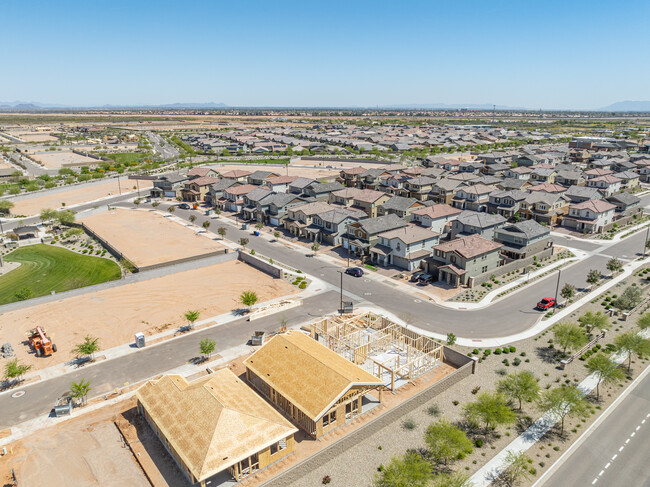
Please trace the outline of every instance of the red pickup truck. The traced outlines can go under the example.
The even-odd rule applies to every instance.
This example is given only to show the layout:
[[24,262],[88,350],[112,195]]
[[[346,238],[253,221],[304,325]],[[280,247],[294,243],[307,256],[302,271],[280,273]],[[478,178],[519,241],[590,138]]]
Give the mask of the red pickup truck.
[[541,301],[537,303],[537,309],[542,310],[546,310],[556,305],[556,300],[550,297],[546,297],[541,300]]

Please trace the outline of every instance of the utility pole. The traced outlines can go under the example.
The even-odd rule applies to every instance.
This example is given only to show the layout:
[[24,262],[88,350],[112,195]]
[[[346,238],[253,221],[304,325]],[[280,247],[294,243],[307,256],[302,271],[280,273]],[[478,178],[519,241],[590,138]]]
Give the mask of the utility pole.
[[136,179],[137,190],[138,198],[140,198],[139,181],[139,179]]
[[342,271],[338,271],[340,272],[340,300],[341,312],[343,312],[343,273]]
[[561,273],[561,269],[559,269],[558,272],[558,277],[556,286],[555,297],[554,313],[558,306],[558,301],[557,303],[559,289]]
[[117,177],[117,178],[119,194],[121,195],[121,189],[120,178],[119,173]]
[[350,243],[349,226],[349,222],[346,226],[347,246],[347,266],[349,269],[350,265]]

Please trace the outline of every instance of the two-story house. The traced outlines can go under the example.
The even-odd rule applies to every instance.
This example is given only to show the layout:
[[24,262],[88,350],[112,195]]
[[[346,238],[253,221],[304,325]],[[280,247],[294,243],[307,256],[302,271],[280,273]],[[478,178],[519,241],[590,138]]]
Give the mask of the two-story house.
[[404,184],[404,189],[408,192],[408,196],[421,201],[429,199],[429,194],[436,183],[436,180],[432,178],[424,176],[417,177],[406,180]]
[[328,201],[330,192],[331,193],[345,188],[338,182],[333,182],[325,183],[315,182],[311,184],[306,186],[305,186],[303,190],[303,194],[307,197],[314,198],[319,201]]
[[208,192],[212,184],[219,182],[219,179],[208,177],[197,177],[186,182],[181,190],[181,196],[184,201],[193,202],[201,202],[205,201]]
[[180,197],[183,186],[189,179],[187,175],[177,174],[169,174],[167,175],[160,176],[155,180],[153,182],[153,186],[150,193],[151,197],[158,198],[164,197],[173,198]]
[[599,233],[606,230],[608,225],[613,223],[616,206],[608,201],[602,200],[590,200],[577,204],[571,205],[568,214],[564,216],[562,224],[563,226],[578,232],[589,233]]
[[610,175],[602,176],[590,179],[587,182],[587,186],[596,188],[606,197],[621,191],[621,186],[622,180],[616,176]]
[[487,204],[487,212],[501,215],[508,219],[513,218],[519,211],[520,203],[525,200],[528,195],[526,192],[518,190],[508,190],[510,191],[495,190],[489,194],[489,200]]
[[607,201],[615,205],[616,209],[615,211],[617,215],[622,217],[632,215],[643,210],[641,203],[641,199],[637,196],[630,193],[623,192],[621,193],[617,193],[607,198]]
[[260,186],[265,184],[269,178],[273,178],[281,176],[281,174],[276,172],[260,170],[257,170],[250,174],[247,180],[249,184],[257,185]]
[[528,167],[523,166],[519,167],[511,168],[505,171],[503,175],[506,179],[507,178],[522,180],[529,180],[533,171],[534,170]]
[[584,186],[574,186],[569,187],[563,194],[569,199],[571,203],[578,203],[594,199],[602,199],[602,195],[598,189],[596,188]]
[[432,256],[425,260],[425,270],[439,281],[443,281],[448,285],[456,287],[463,285],[473,286],[473,280],[476,276],[494,271],[501,265],[500,251],[502,244],[486,239],[477,234],[462,237],[434,246]]
[[411,271],[420,267],[422,261],[431,255],[432,248],[439,243],[440,235],[436,233],[415,225],[408,225],[404,227],[378,234],[378,243],[370,249],[371,261],[383,266],[388,266],[393,265],[404,270]]
[[439,234],[445,234],[449,232],[451,227],[451,223],[456,217],[462,213],[462,210],[458,209],[446,204],[436,204],[412,211],[412,222],[417,223],[423,227]]
[[496,187],[482,184],[473,185],[459,188],[452,200],[452,205],[457,208],[462,210],[466,209],[481,212],[487,211],[488,202],[490,193],[496,190]]
[[219,181],[215,183],[211,184],[205,197],[205,203],[209,206],[217,206],[217,201],[223,198],[223,191],[233,186],[242,184],[230,179],[224,179],[226,178],[218,180]]
[[408,222],[411,221],[411,215],[413,211],[422,208],[426,206],[423,202],[419,201],[414,198],[408,198],[400,196],[393,196],[387,201],[379,206],[378,209],[377,216],[382,216],[388,214],[395,214],[401,218]]
[[234,185],[224,190],[223,191],[223,197],[217,201],[217,207],[229,211],[237,213],[241,212],[244,205],[244,196],[254,190],[259,189],[258,186],[249,184]]
[[380,217],[363,219],[348,226],[348,230],[345,238],[342,242],[344,248],[349,249],[359,256],[368,256],[370,253],[370,249],[376,245],[378,241],[378,234],[407,226],[406,222],[395,214],[389,214]]
[[377,216],[378,207],[384,203],[391,199],[391,195],[383,192],[369,189],[347,188],[329,193],[328,202],[331,204],[335,204],[347,207],[352,206],[365,212],[369,218],[373,218]]
[[560,224],[563,216],[568,212],[569,200],[563,194],[555,193],[548,193],[543,191],[539,191],[530,194],[525,200],[520,203],[520,213],[523,218],[528,219],[533,219],[540,223],[552,226]]
[[575,186],[583,186],[586,180],[582,172],[578,170],[559,170],[555,178],[555,183],[566,187]]
[[552,246],[552,242],[550,238],[550,228],[544,226],[533,220],[526,220],[515,223],[508,224],[496,230],[494,236],[494,241],[503,244],[501,252],[504,257],[515,260],[530,257]]
[[469,210],[465,210],[451,222],[451,238],[453,239],[459,236],[475,234],[478,234],[487,239],[492,239],[496,229],[502,226],[506,223],[506,218],[498,214],[483,213]]
[[454,197],[458,189],[467,185],[465,182],[444,178],[434,183],[429,198],[438,203],[447,204],[451,204]]
[[223,178],[230,179],[242,183],[247,183],[248,177],[252,174],[250,171],[242,170],[233,170],[222,173],[221,176]]
[[554,169],[546,168],[534,168],[530,175],[530,180],[534,183],[532,184],[539,183],[554,183],[555,181],[556,173]]

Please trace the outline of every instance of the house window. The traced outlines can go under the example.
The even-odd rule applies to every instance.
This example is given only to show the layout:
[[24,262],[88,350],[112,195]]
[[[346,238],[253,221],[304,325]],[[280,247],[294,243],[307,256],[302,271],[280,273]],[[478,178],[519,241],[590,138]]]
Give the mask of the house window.
[[455,256],[451,256],[450,259],[451,262],[454,263],[456,262],[456,258]]
[[400,242],[397,242],[396,246],[396,250],[400,251],[401,249],[401,247]]
[[276,454],[279,450],[278,443],[275,443],[270,446],[270,454],[272,455]]
[[488,268],[488,266],[484,266],[483,265],[482,270],[481,272],[483,273],[487,272]]

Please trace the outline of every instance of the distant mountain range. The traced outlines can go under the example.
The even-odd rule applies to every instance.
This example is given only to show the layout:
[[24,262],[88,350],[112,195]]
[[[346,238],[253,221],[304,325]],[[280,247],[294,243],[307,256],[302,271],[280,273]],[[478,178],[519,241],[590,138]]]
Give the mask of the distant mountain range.
[[523,107],[513,107],[496,105],[496,107],[492,104],[452,104],[434,103],[432,104],[412,104],[396,105],[382,106],[378,108],[384,109],[417,110],[429,110],[433,109],[452,110],[462,109],[481,110],[492,110],[495,108],[498,110],[528,110]]
[[179,103],[156,105],[113,105],[91,106],[80,106],[53,104],[34,102],[15,101],[13,102],[0,102],[0,109],[23,110],[60,109],[218,109],[229,108],[223,103],[216,103],[212,102],[206,103]]
[[622,102],[617,102],[602,108],[598,111],[630,112],[650,112],[650,101],[620,101]]

